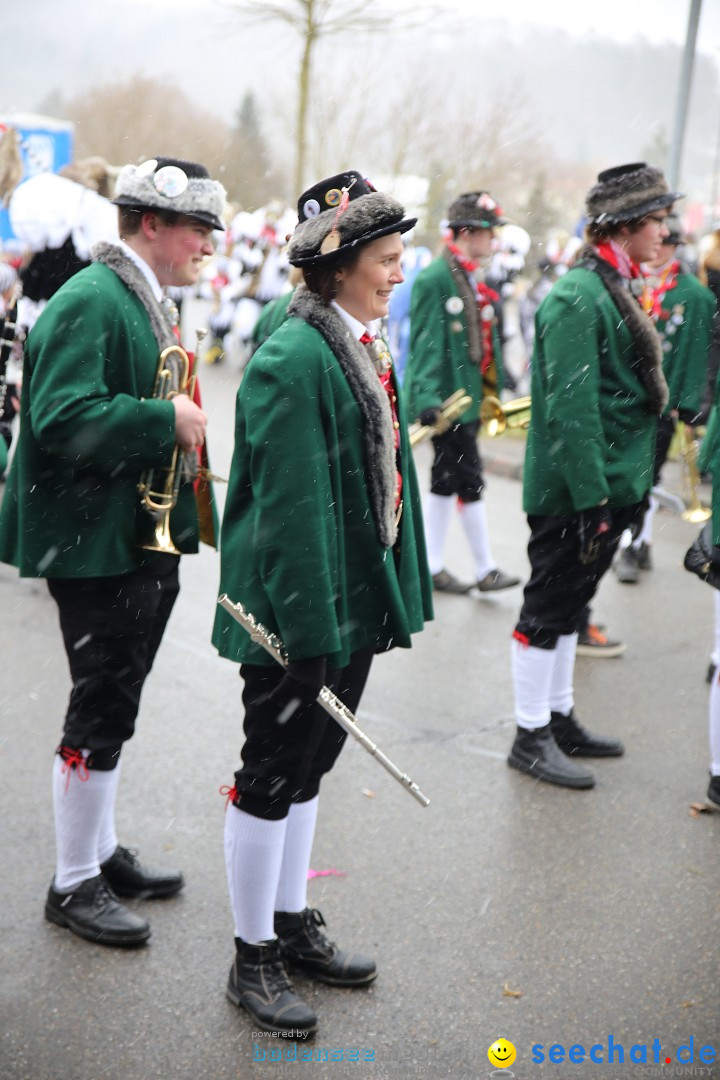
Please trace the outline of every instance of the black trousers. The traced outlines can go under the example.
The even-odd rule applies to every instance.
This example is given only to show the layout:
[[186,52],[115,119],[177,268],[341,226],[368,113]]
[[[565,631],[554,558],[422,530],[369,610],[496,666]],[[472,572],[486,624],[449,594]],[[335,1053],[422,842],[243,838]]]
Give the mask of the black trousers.
[[473,502],[481,499],[484,482],[481,457],[477,438],[480,424],[478,420],[470,423],[456,424],[443,434],[432,438],[435,453],[431,471],[430,491],[434,494],[445,496],[457,495],[463,502]]
[[612,511],[612,527],[602,538],[598,556],[593,562],[585,564],[580,561],[579,519],[577,515],[527,516],[531,534],[528,546],[531,574],[524,591],[524,600],[515,634],[537,648],[554,649],[559,636],[573,633],[580,629],[585,609],[594,595],[602,578],[609,568],[624,530],[630,528],[642,519],[647,503],[642,502]]
[[143,685],[151,669],[169,617],[179,591],[179,557],[162,554],[153,558],[143,567],[124,575],[82,579],[48,579],[48,588],[57,605],[73,685],[65,719],[62,744],[71,749],[90,749],[88,765],[97,769],[112,769],[117,763],[122,743],[133,735]]
[[668,416],[661,416],[658,421],[658,427],[657,432],[653,470],[653,485],[658,485],[660,481],[660,476],[662,468],[666,461],[669,450],[676,428],[677,421],[674,417]]
[[[315,703],[296,711],[285,723],[279,723],[273,707],[264,700],[285,675],[281,665],[266,667],[243,664],[239,671],[244,682],[243,701],[245,709],[244,728],[246,739],[241,752],[243,766],[235,773],[236,806],[253,816],[276,820],[287,817],[291,804],[308,801],[318,795],[321,778],[332,768],[340,753],[347,737],[345,730]],[[374,654],[371,648],[353,653],[346,668],[328,673],[327,685],[352,712],[356,711],[366,684]]]

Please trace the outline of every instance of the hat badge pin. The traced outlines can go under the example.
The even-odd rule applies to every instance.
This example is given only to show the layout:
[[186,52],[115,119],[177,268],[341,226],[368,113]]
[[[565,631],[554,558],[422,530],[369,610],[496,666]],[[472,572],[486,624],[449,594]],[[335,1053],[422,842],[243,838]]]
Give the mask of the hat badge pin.
[[175,198],[182,194],[187,190],[189,182],[186,174],[182,169],[177,166],[168,165],[158,170],[154,176],[154,185],[157,191],[169,198]]
[[312,217],[319,215],[321,211],[321,206],[317,199],[309,198],[303,205],[303,212],[306,219]]

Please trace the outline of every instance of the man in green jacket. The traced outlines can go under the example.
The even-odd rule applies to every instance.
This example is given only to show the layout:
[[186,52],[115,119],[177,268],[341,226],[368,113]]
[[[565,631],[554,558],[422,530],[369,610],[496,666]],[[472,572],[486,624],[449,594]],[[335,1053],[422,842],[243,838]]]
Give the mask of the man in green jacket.
[[[151,934],[147,921],[116,898],[172,896],[184,886],[181,873],[148,871],[116,840],[115,809],[122,745],[133,734],[143,683],[150,670],[178,591],[178,553],[198,550],[198,524],[193,475],[205,433],[206,415],[183,389],[183,370],[170,380],[171,393],[161,387],[159,355],[169,348],[177,358],[177,338],[164,301],[164,287],[194,285],[203,260],[212,253],[211,232],[223,226],[224,189],[198,164],[161,157],[122,169],[116,187],[121,244],[97,244],[91,265],[74,275],[51,299],[29,335],[25,358],[19,438],[0,515],[0,560],[16,565],[24,577],[45,578],[57,606],[73,685],[52,778],[58,862],[45,907],[46,918],[88,940],[110,946],[143,944]],[[138,483],[173,494],[173,471],[180,486],[171,515],[150,511],[141,504]]]
[[[461,194],[449,208],[448,235],[443,252],[418,274],[412,289],[410,321],[410,350],[405,380],[412,413],[423,425],[432,426],[439,420],[442,403],[462,388],[471,403],[447,432],[433,436],[434,454],[430,490],[424,501],[424,519],[429,565],[435,590],[464,594],[476,585],[481,592],[492,592],[519,584],[519,580],[498,569],[493,556],[482,494],[484,483],[478,440],[480,407],[485,386],[495,395],[502,389],[502,360],[495,306],[500,297],[483,282],[483,271],[491,256],[494,228],[506,222],[498,203],[485,191]],[[455,503],[474,561],[476,583],[462,584],[444,566],[444,549]]]
[[[653,320],[661,340],[664,371],[669,390],[668,404],[658,424],[652,486],[660,485],[661,472],[679,421],[684,425],[683,434],[699,422],[703,396],[707,382],[708,362],[716,304],[715,296],[680,260],[678,250],[683,241],[681,220],[674,213],[666,220],[669,232],[656,259],[643,265],[645,276],[643,306]],[[640,571],[652,569],[652,527],[658,500],[651,494],[650,504],[637,535],[633,538],[628,531],[623,537],[614,567],[618,580],[626,584],[634,584],[640,579]]]
[[624,750],[619,740],[594,736],[583,729],[574,715],[573,673],[579,619],[609,567],[623,531],[641,520],[651,485],[657,420],[667,405],[668,391],[662,368],[662,351],[656,330],[640,304],[644,283],[639,264],[655,258],[668,231],[664,222],[679,192],[671,192],[660,170],[639,162],[603,171],[587,197],[587,244],[574,265],[554,286],[538,310],[532,367],[532,405],[524,474],[524,504],[531,532],[528,551],[532,571],[511,645],[517,731],[508,764],[543,781],[573,788],[592,788],[594,776],[575,762],[575,758],[619,756]]

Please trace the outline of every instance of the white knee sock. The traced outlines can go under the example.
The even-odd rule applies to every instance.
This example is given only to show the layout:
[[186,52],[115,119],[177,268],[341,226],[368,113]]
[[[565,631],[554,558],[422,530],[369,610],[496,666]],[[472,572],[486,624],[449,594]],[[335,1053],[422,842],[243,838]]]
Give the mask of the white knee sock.
[[275,938],[274,913],[288,819],[268,820],[255,817],[229,804],[226,811],[224,841],[226,868],[231,907],[235,925],[235,935],[250,945]]
[[275,906],[276,911],[297,913],[303,911],[307,906],[307,878],[318,810],[319,795],[308,801],[292,805],[289,812],[280,876]]
[[481,499],[470,503],[459,502],[460,519],[474,559],[476,577],[478,581],[482,580],[488,573],[496,568],[491,549],[485,504]]
[[652,544],[653,524],[654,517],[659,504],[656,498],[651,495],[649,502],[649,507],[644,516],[641,530],[639,536],[632,546],[639,547],[643,543],[648,545]]
[[624,530],[621,536],[619,544],[619,550],[622,551],[631,546],[633,539],[632,532],[629,528]]
[[711,660],[716,666],[720,666],[720,590],[714,590],[714,628],[713,649],[711,655]]
[[555,661],[555,650],[549,650],[523,644],[514,638],[511,644],[512,671],[515,697],[515,713],[518,726],[532,730],[546,726],[550,721],[550,692]]
[[112,778],[108,783],[107,801],[103,809],[99,830],[98,847],[98,860],[101,865],[113,854],[118,845],[115,821],[115,812],[117,792],[120,778],[121,763],[119,760],[114,769],[108,774]]
[[455,501],[454,496],[440,496],[431,492],[426,495],[424,506],[424,524],[429,570],[432,575],[439,573],[444,568],[444,554],[445,544]]
[[[98,847],[101,823],[109,805],[113,802],[116,779],[111,771],[87,770],[87,779],[80,779],[86,772],[68,768],[60,755],[55,755],[52,782],[55,823],[57,860],[54,887],[58,892],[68,892],[84,881],[100,873]],[[87,757],[87,751],[82,750],[83,757]]]
[[709,700],[709,733],[710,755],[710,770],[713,776],[720,776],[720,673],[716,672],[711,685]]
[[567,635],[561,635],[558,639],[555,655],[549,699],[551,711],[569,715],[574,705],[574,668],[578,633]]

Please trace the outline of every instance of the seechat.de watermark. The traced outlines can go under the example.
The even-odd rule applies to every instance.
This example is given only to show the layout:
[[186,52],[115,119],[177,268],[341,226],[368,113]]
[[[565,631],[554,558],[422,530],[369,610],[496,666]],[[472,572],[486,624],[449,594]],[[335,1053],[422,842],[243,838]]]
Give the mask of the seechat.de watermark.
[[550,1045],[534,1044],[531,1048],[531,1061],[536,1064],[547,1062],[558,1064],[585,1064],[614,1065],[633,1064],[663,1066],[678,1065],[693,1065],[704,1066],[716,1063],[717,1053],[712,1045],[702,1044],[693,1037],[674,1050],[663,1049],[660,1039],[656,1038],[650,1043],[639,1043],[626,1047],[610,1035],[605,1042],[587,1045],[580,1043],[566,1044],[557,1042]]

